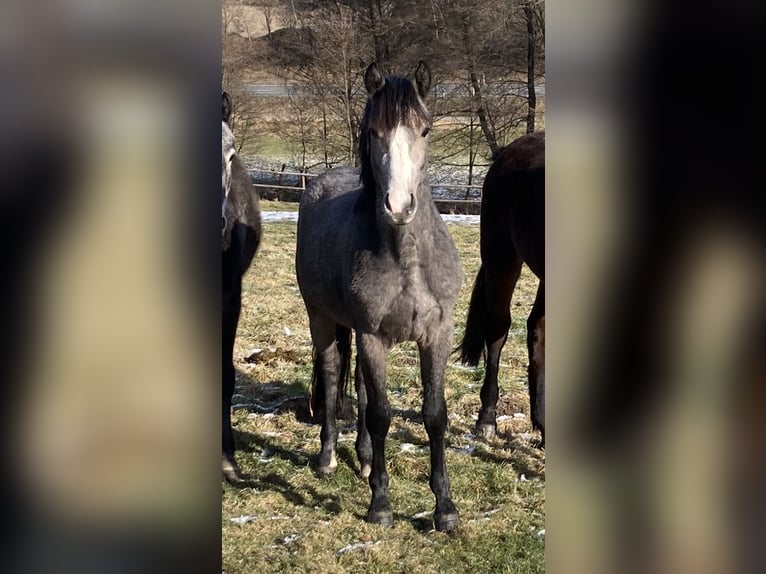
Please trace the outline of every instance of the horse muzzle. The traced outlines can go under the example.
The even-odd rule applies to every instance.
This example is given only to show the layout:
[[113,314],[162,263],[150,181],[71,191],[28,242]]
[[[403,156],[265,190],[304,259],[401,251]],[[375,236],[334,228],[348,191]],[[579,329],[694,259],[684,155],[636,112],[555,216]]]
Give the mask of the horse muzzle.
[[412,221],[417,211],[417,200],[414,193],[404,194],[393,194],[389,192],[386,196],[384,203],[384,211],[387,218],[392,225],[406,225]]

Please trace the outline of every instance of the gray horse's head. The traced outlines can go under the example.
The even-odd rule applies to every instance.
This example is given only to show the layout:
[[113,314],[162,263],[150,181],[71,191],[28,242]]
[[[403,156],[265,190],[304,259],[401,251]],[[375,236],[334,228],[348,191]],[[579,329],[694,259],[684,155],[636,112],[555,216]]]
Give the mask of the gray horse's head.
[[423,101],[430,88],[431,74],[429,67],[422,60],[418,65],[413,81],[408,78],[394,76],[384,77],[374,61],[366,70],[364,80],[369,97],[362,122],[360,153],[362,165],[362,180],[367,194],[375,194],[375,204],[388,222],[394,225],[405,225],[413,221],[418,207],[417,190],[427,181],[426,170],[428,137],[431,127],[430,115]]
[[230,96],[224,91],[222,97],[222,188],[221,192],[222,214],[222,234],[225,233],[227,223],[226,218],[227,199],[231,189],[232,181],[232,165],[233,159],[236,154],[234,136],[229,124],[231,117],[232,108]]

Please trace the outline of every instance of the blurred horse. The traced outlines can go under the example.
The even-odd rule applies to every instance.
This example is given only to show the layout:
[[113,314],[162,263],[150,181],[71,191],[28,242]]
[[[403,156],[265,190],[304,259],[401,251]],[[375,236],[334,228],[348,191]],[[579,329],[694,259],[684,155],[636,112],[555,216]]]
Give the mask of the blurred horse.
[[235,371],[233,361],[233,349],[241,306],[241,291],[242,277],[249,267],[260,243],[261,235],[261,223],[258,194],[254,192],[248,173],[236,153],[234,137],[230,125],[232,103],[229,95],[225,91],[222,95],[222,183],[221,194],[222,216],[222,474],[228,482],[237,482],[241,480],[240,470],[234,458],[235,448],[231,424],[231,404],[235,381]]

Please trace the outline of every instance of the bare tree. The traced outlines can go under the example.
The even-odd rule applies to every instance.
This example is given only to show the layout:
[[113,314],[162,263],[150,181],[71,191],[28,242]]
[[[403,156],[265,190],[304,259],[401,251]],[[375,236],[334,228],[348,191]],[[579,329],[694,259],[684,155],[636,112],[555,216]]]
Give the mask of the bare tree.
[[293,43],[283,47],[278,62],[277,72],[286,84],[300,86],[312,106],[318,111],[319,133],[320,137],[310,142],[317,154],[322,156],[327,167],[340,163],[356,163],[358,150],[359,124],[364,102],[361,96],[361,72],[368,57],[360,57],[360,52],[367,53],[364,49],[360,50],[361,43],[359,12],[344,2],[338,1],[323,3],[313,12],[310,41],[298,35]]
[[[240,28],[240,34],[224,34],[224,84],[241,90],[240,121],[254,136],[266,129],[290,141],[296,151],[296,162],[307,169],[318,161],[325,166],[357,162],[359,126],[366,98],[361,82],[362,71],[373,58],[388,72],[410,72],[420,58],[427,60],[434,71],[434,88],[428,102],[435,121],[432,139],[432,166],[465,167],[471,183],[494,152],[526,131],[533,131],[543,120],[544,103],[534,90],[544,75],[544,0],[325,0],[235,0],[257,5],[266,21],[267,38],[243,38],[240,24],[230,24],[223,31]],[[260,119],[243,83],[253,71],[276,78],[296,92],[271,110],[268,122]],[[223,19],[233,20],[227,13],[237,6],[225,1]],[[275,34],[275,19],[279,19],[280,33]]]
[[535,129],[536,107],[535,63],[536,39],[536,22],[535,13],[533,8],[534,0],[528,0],[523,8],[525,17],[527,33],[527,84],[528,96],[527,133],[532,133]]

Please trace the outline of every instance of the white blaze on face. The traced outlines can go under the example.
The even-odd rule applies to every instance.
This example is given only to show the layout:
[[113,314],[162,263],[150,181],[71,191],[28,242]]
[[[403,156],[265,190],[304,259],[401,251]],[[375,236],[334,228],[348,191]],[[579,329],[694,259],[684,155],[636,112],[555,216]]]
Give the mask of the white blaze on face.
[[394,130],[389,147],[388,160],[388,165],[384,165],[388,172],[388,188],[386,189],[388,205],[393,214],[403,214],[411,203],[411,194],[415,193],[419,182],[420,170],[425,158],[425,146],[414,140],[412,129],[400,126]]

